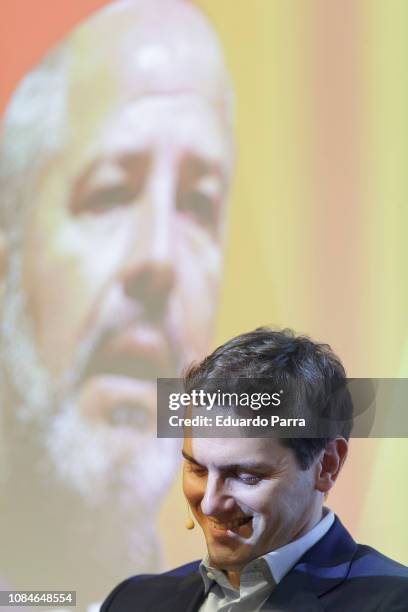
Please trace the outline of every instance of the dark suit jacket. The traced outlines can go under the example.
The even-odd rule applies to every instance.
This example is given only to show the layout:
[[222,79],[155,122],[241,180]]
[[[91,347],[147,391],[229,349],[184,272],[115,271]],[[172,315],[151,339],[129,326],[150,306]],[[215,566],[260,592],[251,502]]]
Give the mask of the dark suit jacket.
[[[397,563],[368,546],[357,545],[337,517],[334,524],[325,536],[303,555],[299,561],[274,589],[267,603],[267,609],[279,612],[408,612],[408,568]],[[102,606],[101,612],[197,612],[204,599],[203,581],[198,571],[199,562],[197,561],[160,575],[138,576],[126,580],[114,589]]]

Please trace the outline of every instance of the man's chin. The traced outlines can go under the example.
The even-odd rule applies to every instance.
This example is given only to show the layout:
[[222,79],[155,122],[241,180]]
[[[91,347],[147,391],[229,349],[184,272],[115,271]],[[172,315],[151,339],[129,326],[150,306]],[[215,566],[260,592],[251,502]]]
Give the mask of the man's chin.
[[251,557],[246,555],[235,554],[221,554],[218,552],[211,551],[209,555],[211,567],[213,567],[223,571],[239,572],[251,561]]
[[109,430],[118,431],[121,436],[126,432],[129,436],[133,430],[134,438],[149,435],[156,435],[156,413],[157,391],[156,380],[144,380],[132,377],[108,374],[90,376],[81,385],[78,394],[79,398],[78,403],[81,416],[97,427],[105,426]]
[[[119,402],[114,408],[112,403],[114,394],[108,395],[108,387],[117,389],[117,381],[96,379],[80,388],[79,394],[66,400],[50,421],[47,429],[45,444],[51,467],[59,484],[72,490],[79,494],[85,503],[94,506],[107,502],[119,505],[125,509],[137,506],[148,507],[153,498],[155,503],[165,494],[173,479],[178,466],[179,440],[157,439],[155,429],[149,420],[147,428],[137,427],[134,419],[132,424],[123,421],[113,422],[106,418],[104,410],[109,405],[112,410],[121,410]],[[96,416],[90,415],[84,410],[83,399],[95,401],[104,395],[102,413]],[[126,385],[121,383],[122,391]],[[129,410],[136,410],[133,405]],[[92,409],[89,403],[86,408]]]

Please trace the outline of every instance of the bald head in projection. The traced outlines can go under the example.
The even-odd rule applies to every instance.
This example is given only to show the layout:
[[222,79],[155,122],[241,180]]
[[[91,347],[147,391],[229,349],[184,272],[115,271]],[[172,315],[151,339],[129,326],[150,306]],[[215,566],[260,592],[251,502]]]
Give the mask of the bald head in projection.
[[[156,377],[177,375],[186,364],[206,353],[212,335],[222,268],[226,205],[233,163],[231,90],[220,44],[209,22],[192,3],[182,0],[134,0],[114,3],[78,27],[22,81],[11,100],[4,119],[0,145],[1,233],[3,278],[1,332],[3,471],[7,525],[3,538],[15,551],[0,569],[13,586],[44,588],[44,567],[51,587],[62,581],[92,599],[118,576],[155,567],[158,561],[155,522],[161,499],[173,479],[178,459],[177,441],[155,439]],[[24,506],[29,512],[22,522],[15,513]],[[22,551],[37,562],[20,564]]]

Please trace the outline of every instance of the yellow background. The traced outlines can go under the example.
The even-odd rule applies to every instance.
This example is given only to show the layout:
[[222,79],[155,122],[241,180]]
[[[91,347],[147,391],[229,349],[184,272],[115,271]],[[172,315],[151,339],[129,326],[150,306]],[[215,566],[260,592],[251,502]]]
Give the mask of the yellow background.
[[[405,375],[404,355],[407,303],[407,240],[408,81],[406,74],[408,27],[408,4],[403,1],[317,1],[292,3],[281,0],[203,0],[199,2],[221,36],[236,95],[237,164],[230,210],[230,223],[223,291],[215,346],[234,335],[263,324],[289,327],[330,344],[343,360],[350,376],[396,377]],[[408,531],[404,523],[407,500],[408,445],[406,439],[352,440],[349,459],[329,502],[356,539],[408,564]],[[201,556],[204,547],[198,530],[187,532],[184,527],[186,509],[181,496],[181,483],[176,483],[162,508],[160,529],[164,540],[166,568]]]

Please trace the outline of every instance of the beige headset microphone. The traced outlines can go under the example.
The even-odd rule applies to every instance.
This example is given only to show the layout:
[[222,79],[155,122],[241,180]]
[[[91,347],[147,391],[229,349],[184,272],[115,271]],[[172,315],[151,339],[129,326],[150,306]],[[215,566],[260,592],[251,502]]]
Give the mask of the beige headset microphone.
[[195,525],[195,523],[190,513],[190,507],[188,503],[187,504],[187,512],[188,516],[186,521],[185,524],[186,529],[190,530],[194,529]]

